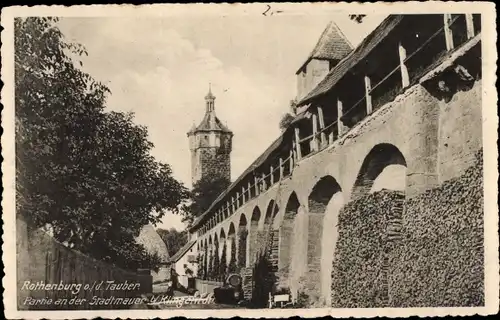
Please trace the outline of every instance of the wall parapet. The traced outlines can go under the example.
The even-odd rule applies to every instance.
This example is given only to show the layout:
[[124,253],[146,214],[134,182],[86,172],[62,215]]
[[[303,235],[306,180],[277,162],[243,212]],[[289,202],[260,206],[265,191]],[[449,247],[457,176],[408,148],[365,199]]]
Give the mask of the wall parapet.
[[[462,14],[424,15],[428,18],[426,25],[418,24],[416,28],[406,28],[415,19],[423,19],[422,15],[398,15],[390,16],[361,43],[353,52],[332,69],[325,79],[318,84],[298,105],[304,107],[304,111],[296,116],[292,123],[272,145],[221,195],[201,217],[194,222],[190,232],[199,232],[199,237],[236,213],[241,206],[255,198],[292,173],[296,165],[302,160],[331,147],[380,109],[429,77],[432,72],[439,72],[440,66],[444,62],[467,52],[480,43],[480,15]],[[390,54],[383,54],[388,46],[399,48]],[[462,30],[466,30],[465,37],[460,37]],[[417,32],[421,37],[414,38]],[[353,90],[343,90],[348,87]]]

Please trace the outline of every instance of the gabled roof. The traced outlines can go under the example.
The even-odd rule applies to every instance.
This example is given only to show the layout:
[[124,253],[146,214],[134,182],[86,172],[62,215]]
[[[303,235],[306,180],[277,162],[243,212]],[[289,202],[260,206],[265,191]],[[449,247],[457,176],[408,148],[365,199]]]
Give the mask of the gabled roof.
[[191,129],[189,133],[193,133],[199,131],[218,131],[232,134],[232,131],[227,128],[217,117],[215,113],[215,111],[207,111],[204,116],[204,117],[201,122],[198,126]]
[[331,60],[335,60],[339,61],[349,54],[353,49],[352,45],[335,23],[332,20],[327,26],[321,35],[316,45],[306,60],[297,71],[298,74],[310,60],[314,59]]
[[175,263],[176,262],[182,258],[192,247],[196,242],[196,240],[192,240],[187,243],[174,254],[169,260],[169,262]]
[[404,15],[390,15],[361,42],[354,50],[335,66],[323,80],[300,101],[296,105],[301,106],[309,103],[314,99],[324,94],[333,88],[345,74],[361,61],[384,39],[400,24],[404,17]]

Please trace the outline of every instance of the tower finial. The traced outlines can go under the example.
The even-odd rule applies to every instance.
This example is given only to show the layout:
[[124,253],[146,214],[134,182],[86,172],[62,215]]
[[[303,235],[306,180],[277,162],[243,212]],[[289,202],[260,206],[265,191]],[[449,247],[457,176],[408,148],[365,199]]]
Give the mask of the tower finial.
[[211,82],[209,82],[209,91],[207,95],[205,96],[207,112],[215,111],[214,110],[214,103],[215,97],[212,93],[211,88]]

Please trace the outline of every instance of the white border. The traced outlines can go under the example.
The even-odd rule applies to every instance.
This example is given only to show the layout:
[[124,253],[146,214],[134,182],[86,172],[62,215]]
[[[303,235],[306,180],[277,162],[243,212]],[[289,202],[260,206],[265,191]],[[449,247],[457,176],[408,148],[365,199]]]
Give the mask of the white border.
[[498,117],[496,112],[497,92],[495,87],[497,51],[495,46],[497,37],[495,20],[496,16],[495,4],[484,2],[430,2],[364,3],[269,3],[274,10],[281,10],[283,15],[305,15],[343,13],[347,14],[358,13],[440,13],[445,12],[482,13],[482,53],[483,69],[482,78],[484,169],[485,215],[484,227],[485,239],[485,306],[470,308],[404,308],[330,309],[262,309],[188,310],[184,309],[150,310],[62,311],[17,311],[16,300],[15,201],[14,108],[14,87],[13,18],[19,16],[55,16],[78,17],[119,16],[158,16],[241,15],[261,15],[267,8],[267,4],[187,4],[123,5],[61,6],[8,7],[2,10],[1,19],[4,30],[1,35],[2,45],[1,51],[2,59],[1,79],[4,83],[1,97],[4,108],[1,119],[4,132],[1,139],[3,161],[2,166],[3,198],[2,202],[3,216],[3,259],[5,275],[3,279],[5,314],[5,318],[93,318],[99,316],[105,318],[146,318],[183,316],[193,318],[221,317],[226,318],[237,316],[244,317],[281,317],[300,316],[308,318],[329,315],[336,317],[366,317],[385,316],[390,317],[464,315],[478,315],[496,314],[499,309],[499,286],[497,181],[498,177],[497,164],[498,151],[496,144],[497,139]]

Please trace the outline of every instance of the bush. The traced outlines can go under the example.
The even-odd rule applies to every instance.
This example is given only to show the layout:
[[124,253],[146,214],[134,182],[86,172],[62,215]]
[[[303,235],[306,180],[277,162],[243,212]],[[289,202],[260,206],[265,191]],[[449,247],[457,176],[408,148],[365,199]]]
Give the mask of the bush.
[[483,195],[482,151],[478,153],[476,162],[460,177],[443,183],[439,188],[433,189],[417,197],[406,201],[403,225],[403,239],[391,254],[389,283],[391,290],[391,305],[397,307],[467,307],[484,305],[484,298]]
[[480,151],[475,162],[462,176],[445,182],[440,186],[411,199],[403,200],[402,195],[395,192],[383,191],[365,196],[346,205],[341,211],[339,217],[339,236],[333,263],[332,280],[332,307],[468,307],[484,305],[483,187],[482,152]]
[[403,204],[404,196],[401,192],[383,190],[375,193],[366,195],[346,205],[339,214],[339,235],[333,263],[332,278],[332,306],[340,308],[385,307],[388,299],[386,265],[387,252],[390,250],[387,231],[394,220],[394,216],[400,214]]

